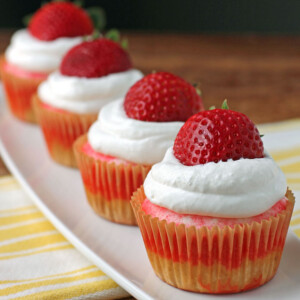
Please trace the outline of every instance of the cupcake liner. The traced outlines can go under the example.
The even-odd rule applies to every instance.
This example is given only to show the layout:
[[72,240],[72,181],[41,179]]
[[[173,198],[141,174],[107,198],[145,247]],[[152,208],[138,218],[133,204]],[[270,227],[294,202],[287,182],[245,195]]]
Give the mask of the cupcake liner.
[[73,167],[77,167],[75,156],[73,150],[73,144],[77,138],[87,132],[89,128],[97,118],[97,114],[78,114],[65,111],[48,108],[49,107],[43,105],[37,95],[33,95],[33,103],[38,121],[38,122],[42,129],[48,150],[53,160],[63,165]]
[[121,160],[117,163],[94,158],[82,151],[82,146],[87,143],[87,136],[84,135],[77,140],[74,145],[74,150],[85,188],[88,201],[95,212],[99,215],[113,222],[130,225],[136,225],[136,220],[130,204],[130,200],[133,192],[137,190],[143,183],[145,178],[151,167],[146,165],[136,164]]
[[0,70],[7,101],[11,111],[17,118],[23,121],[34,123],[36,123],[36,119],[33,107],[32,108],[31,100],[33,95],[36,91],[39,84],[47,78],[48,74],[45,74],[45,78],[41,78],[21,77],[16,75],[6,69],[5,66],[6,62],[3,57],[0,61]]
[[149,259],[157,276],[169,284],[178,288],[191,291],[205,293],[234,293],[258,287],[273,278],[279,265],[291,216],[295,200],[292,192],[288,190],[286,196],[289,200],[286,209],[275,217],[271,217],[259,223],[255,222],[249,224],[221,227],[216,226],[209,228],[205,226],[198,228],[194,226],[176,225],[146,214],[142,209],[141,205],[146,197],[142,186],[138,191],[133,194],[131,201],[143,238]]

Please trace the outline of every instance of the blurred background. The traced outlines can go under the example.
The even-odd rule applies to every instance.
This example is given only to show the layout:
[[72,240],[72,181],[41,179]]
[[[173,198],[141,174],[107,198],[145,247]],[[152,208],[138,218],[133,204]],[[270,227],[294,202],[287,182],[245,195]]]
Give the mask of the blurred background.
[[[101,5],[105,10],[107,15],[108,27],[117,27],[121,29],[197,32],[249,32],[272,33],[300,33],[300,0],[294,0],[193,0],[113,0],[84,0],[85,7]],[[28,0],[24,1],[16,0],[0,0],[0,26],[3,28],[11,27],[10,28],[22,26],[22,17],[27,14],[34,12],[40,5],[43,0]]]
[[[86,0],[83,7],[100,6],[106,11],[107,23],[106,29],[117,28],[129,39],[129,50],[135,66],[146,74],[155,70],[164,70],[172,72],[199,86],[202,92],[204,102],[206,107],[213,105],[219,106],[226,97],[231,108],[247,114],[256,124],[300,117],[300,0],[205,0],[187,0],[183,1],[165,0],[100,0]],[[0,0],[0,51],[4,52],[15,29],[23,27],[22,17],[40,8],[41,0]]]

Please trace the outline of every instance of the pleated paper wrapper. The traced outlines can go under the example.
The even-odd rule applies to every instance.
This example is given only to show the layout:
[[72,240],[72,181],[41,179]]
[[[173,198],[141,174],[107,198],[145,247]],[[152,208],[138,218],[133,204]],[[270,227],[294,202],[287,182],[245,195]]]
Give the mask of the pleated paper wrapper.
[[113,222],[130,225],[136,225],[136,220],[130,202],[131,196],[143,183],[145,178],[151,167],[146,165],[136,164],[125,161],[120,163],[110,162],[94,158],[82,151],[82,147],[87,143],[87,135],[79,138],[74,145],[74,150],[85,188],[88,201],[95,212],[102,217],[107,219]]
[[7,70],[5,67],[6,63],[5,59],[2,57],[0,60],[0,67],[1,77],[3,84],[7,101],[10,109],[14,116],[23,121],[34,123],[36,123],[36,119],[33,107],[31,101],[32,101],[32,97],[36,92],[39,84],[46,79],[48,75],[43,78],[36,78],[22,77],[15,75]]
[[288,199],[287,208],[275,217],[271,217],[260,222],[253,222],[249,224],[219,227],[215,226],[211,228],[204,226],[200,228],[167,222],[146,214],[142,209],[142,203],[146,197],[142,186],[133,196],[131,201],[143,238],[149,259],[156,275],[169,284],[180,289],[204,293],[234,293],[251,289],[262,285],[272,279],[276,272],[279,265],[295,201],[292,191],[288,190],[286,195]]
[[66,166],[77,167],[75,156],[73,150],[73,144],[77,138],[86,133],[93,122],[95,122],[97,118],[97,114],[78,114],[59,110],[49,109],[43,105],[36,94],[33,98],[33,102],[38,122],[41,127],[47,145],[48,151],[54,161]]

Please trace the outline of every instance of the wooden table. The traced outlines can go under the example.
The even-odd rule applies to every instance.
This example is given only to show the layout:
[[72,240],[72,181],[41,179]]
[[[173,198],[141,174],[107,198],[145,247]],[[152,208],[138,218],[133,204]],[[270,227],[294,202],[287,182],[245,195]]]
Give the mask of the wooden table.
[[[202,92],[204,102],[206,107],[213,105],[220,106],[224,98],[228,99],[230,108],[245,113],[256,123],[271,122],[300,117],[300,36],[215,35],[132,33],[126,33],[130,43],[130,51],[135,67],[141,70],[146,74],[152,71],[166,70],[174,73],[193,83],[198,83]],[[8,46],[12,30],[0,31],[0,54]],[[0,174],[7,174],[4,164],[0,162]]]

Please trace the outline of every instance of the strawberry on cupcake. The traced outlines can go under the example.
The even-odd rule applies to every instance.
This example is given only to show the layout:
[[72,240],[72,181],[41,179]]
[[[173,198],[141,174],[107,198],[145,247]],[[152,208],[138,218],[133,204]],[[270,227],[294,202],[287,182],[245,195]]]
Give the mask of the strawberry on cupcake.
[[81,8],[70,2],[54,1],[43,5],[32,17],[27,28],[18,31],[14,34],[2,60],[0,69],[8,103],[13,114],[21,120],[31,122],[35,122],[35,118],[33,109],[31,105],[31,97],[36,91],[38,85],[48,77],[49,73],[57,69],[64,54],[71,48],[82,41],[84,35],[91,35],[94,29],[92,20],[88,14]]
[[43,131],[50,155],[55,161],[64,165],[75,167],[76,163],[72,146],[74,141],[81,135],[86,133],[91,124],[96,120],[99,110],[107,103],[123,97],[130,86],[142,77],[142,73],[133,68],[129,55],[119,44],[111,40],[102,38],[91,41],[85,41],[71,49],[64,57],[61,63],[59,70],[51,73],[47,80],[42,83],[38,89],[37,96],[33,98],[39,123]]
[[241,113],[227,109],[216,109],[200,112],[189,118],[180,130],[172,147],[168,149],[162,162],[154,165],[146,178],[143,186],[133,196],[131,201],[143,238],[149,259],[156,274],[165,282],[181,289],[205,293],[234,293],[258,287],[273,278],[279,265],[294,204],[294,197],[287,187],[283,173],[264,149],[262,140],[256,127],[248,117]]
[[100,112],[98,119],[91,127],[88,134],[78,139],[74,145],[74,149],[89,202],[97,214],[114,222],[134,225],[136,221],[130,203],[130,198],[132,194],[143,182],[152,165],[160,161],[163,157],[167,148],[171,146],[177,133],[183,124],[190,116],[203,109],[202,101],[195,88],[178,76],[165,72],[158,72],[146,76],[134,84],[124,98],[106,105]]

